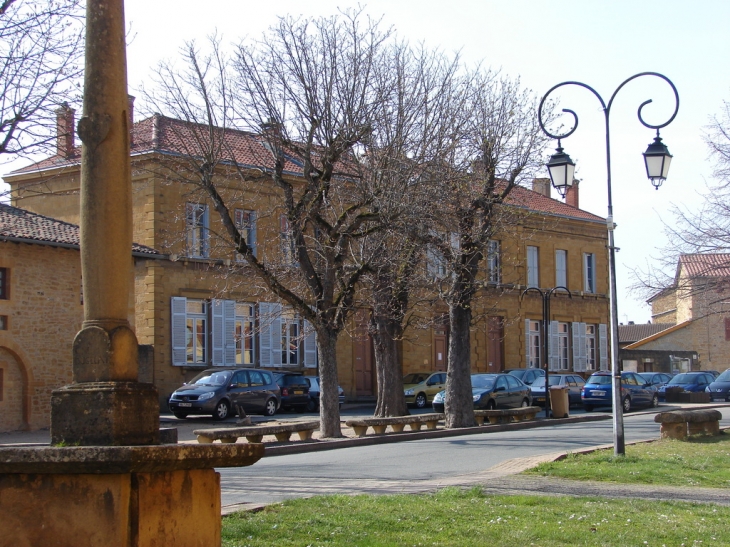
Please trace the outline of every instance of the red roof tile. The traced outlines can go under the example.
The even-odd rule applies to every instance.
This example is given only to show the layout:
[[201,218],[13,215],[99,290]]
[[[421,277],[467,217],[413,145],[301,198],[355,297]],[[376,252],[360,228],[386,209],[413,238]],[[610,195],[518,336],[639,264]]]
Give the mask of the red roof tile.
[[679,259],[677,274],[682,267],[690,277],[730,277],[730,254],[682,254]]
[[[199,143],[206,143],[210,141],[209,126],[182,121],[157,114],[151,117],[135,123],[133,127],[131,152],[133,156],[149,152],[177,155],[199,155]],[[225,136],[225,149],[222,154],[229,162],[234,162],[243,167],[262,169],[273,169],[274,165],[272,156],[263,138],[259,135],[249,132],[231,129],[219,129],[219,137]],[[601,217],[592,214],[518,185],[507,198],[508,204],[543,213],[593,221],[604,221]],[[12,174],[26,173],[51,168],[80,163],[80,146],[71,157],[52,156],[37,163],[13,172]],[[286,172],[296,175],[301,175],[303,164],[292,155],[288,155],[285,167]]]
[[[79,226],[31,212],[15,207],[0,203],[0,240],[10,241],[19,240],[35,242],[48,245],[79,246]],[[158,251],[149,247],[133,243],[132,252],[137,253],[163,256]]]

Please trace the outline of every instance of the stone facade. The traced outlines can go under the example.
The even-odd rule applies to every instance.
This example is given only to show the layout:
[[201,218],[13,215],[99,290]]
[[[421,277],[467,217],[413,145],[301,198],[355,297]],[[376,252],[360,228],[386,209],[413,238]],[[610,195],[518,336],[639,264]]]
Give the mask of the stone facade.
[[81,276],[78,250],[23,243],[0,242],[0,266],[9,272],[10,289],[8,299],[0,300],[0,315],[7,317],[7,330],[0,330],[0,374],[2,381],[0,392],[0,431],[23,429],[36,429],[48,426],[51,390],[71,382],[71,348],[74,337],[80,328],[84,316],[81,301]]
[[[486,284],[475,299],[475,324],[471,339],[472,368],[475,373],[528,367],[530,346],[543,348],[542,333],[526,333],[527,321],[542,321],[542,300],[531,292],[521,297],[527,286],[528,255],[531,251],[538,287],[551,288],[564,282],[572,297],[555,294],[552,299],[551,327],[567,329],[553,336],[557,349],[559,337],[564,343],[565,357],[555,370],[575,370],[587,374],[594,369],[606,367],[608,360],[608,262],[605,220],[549,198],[544,188],[539,192],[518,188],[522,214],[508,233],[494,235],[500,246],[500,282]],[[256,317],[251,366],[264,366],[260,337],[264,328],[261,316],[262,305],[276,302],[242,261],[238,261],[211,204],[192,187],[180,184],[159,144],[144,148],[145,139],[135,133],[132,174],[133,196],[133,241],[156,249],[167,255],[161,260],[138,260],[134,282],[134,325],[139,343],[153,347],[154,365],[149,378],[158,388],[163,409],[170,392],[214,361],[208,346],[201,351],[209,353],[200,363],[175,362],[173,303],[226,301],[230,303],[250,303]],[[7,176],[14,205],[70,222],[78,222],[79,169],[73,159],[51,160],[42,165]],[[252,175],[251,180],[221,186],[229,208],[255,212],[255,240],[258,258],[275,263],[282,260],[281,210],[277,208],[278,192]],[[339,382],[349,399],[376,394],[373,348],[362,327],[363,312],[352,317],[348,330],[340,337],[337,347]],[[449,329],[438,326],[408,329],[402,344],[403,372],[445,369]],[[190,205],[205,222],[206,245],[204,254],[190,238]],[[299,363],[286,369],[316,374],[316,364],[307,360],[306,336]],[[417,309],[422,318],[434,321],[448,312],[443,304]],[[158,117],[134,125],[154,125],[153,135],[163,134]],[[532,364],[542,367],[549,359],[540,354]],[[215,318],[207,317],[209,332]],[[589,275],[586,260],[590,260]]]

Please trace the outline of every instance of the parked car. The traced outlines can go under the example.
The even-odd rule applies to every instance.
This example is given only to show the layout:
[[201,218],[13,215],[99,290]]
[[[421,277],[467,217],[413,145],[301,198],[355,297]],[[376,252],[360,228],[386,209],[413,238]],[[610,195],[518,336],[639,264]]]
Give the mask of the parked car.
[[715,377],[708,371],[697,371],[695,372],[687,372],[678,374],[671,379],[668,383],[660,387],[658,391],[659,399],[663,402],[666,398],[666,389],[673,387],[680,387],[689,392],[703,392],[711,383],[715,381]]
[[543,369],[535,368],[526,368],[524,369],[506,369],[504,372],[514,376],[521,380],[524,384],[531,385],[537,378],[545,376],[545,372]]
[[[659,403],[659,398],[656,389],[637,373],[624,371],[621,375],[621,398],[623,411],[627,412],[638,407],[656,407]],[[612,374],[608,372],[596,372],[589,377],[584,386],[581,398],[584,408],[588,413],[598,406],[612,406]]]
[[406,404],[418,408],[424,408],[433,401],[435,395],[445,389],[446,379],[446,372],[421,372],[417,373],[411,373],[404,376],[403,381]]
[[669,373],[659,372],[644,372],[638,374],[658,390],[662,386],[669,382],[673,376],[673,375]]
[[280,407],[281,399],[280,390],[271,372],[253,369],[216,368],[203,371],[183,386],[172,393],[168,402],[168,407],[177,418],[183,419],[192,414],[211,414],[214,419],[222,420],[235,414],[239,404],[246,413],[260,413],[272,417]]
[[302,412],[307,409],[309,402],[309,384],[306,379],[302,374],[285,372],[276,372],[274,375],[274,380],[279,387],[281,392],[281,408],[285,410],[295,410]]
[[712,401],[730,401],[730,369],[727,369],[719,375],[716,379],[705,388],[706,392],[710,393]]
[[[549,376],[549,387],[557,386],[569,389],[568,390],[569,405],[581,405],[581,400],[582,389],[585,384],[585,380],[580,376],[576,374],[555,374],[551,373]],[[545,385],[546,377],[543,376],[535,379],[530,388],[533,404],[544,406],[545,402]]]
[[719,371],[715,370],[708,370],[703,372],[707,372],[711,374],[716,378],[719,377],[720,373]]
[[[309,391],[308,393],[309,397],[306,409],[311,412],[319,410],[320,392],[319,376],[304,376],[309,386]],[[338,387],[339,406],[341,408],[345,398],[343,388],[339,386]]]
[[[474,409],[487,409],[525,407],[530,406],[532,401],[529,387],[516,377],[508,374],[472,374],[471,379]],[[443,412],[445,404],[445,391],[441,391],[434,397],[433,407],[436,412]]]

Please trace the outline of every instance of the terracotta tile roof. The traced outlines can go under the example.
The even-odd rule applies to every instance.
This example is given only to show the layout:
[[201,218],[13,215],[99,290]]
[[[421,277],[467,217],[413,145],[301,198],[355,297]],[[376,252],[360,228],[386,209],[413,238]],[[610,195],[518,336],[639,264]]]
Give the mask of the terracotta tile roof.
[[[131,152],[132,156],[150,152],[174,155],[197,155],[198,143],[210,141],[209,126],[182,121],[157,114],[151,117],[135,123],[133,127]],[[263,138],[259,135],[249,132],[230,129],[225,130],[219,129],[219,136],[225,135],[225,150],[222,155],[242,167],[262,169],[274,169],[273,159]],[[511,193],[507,200],[509,204],[535,211],[572,218],[596,221],[604,221],[601,217],[592,214],[519,185]],[[80,147],[69,158],[53,156],[11,173],[13,175],[69,165],[74,165],[80,162]],[[290,154],[285,165],[285,171],[294,175],[302,175],[302,162]]]
[[652,323],[647,324],[619,325],[619,343],[633,343],[656,334],[667,329],[675,326],[674,323]]
[[695,320],[691,319],[681,323],[667,326],[665,329],[630,344],[626,345],[623,349],[635,349],[661,338],[674,332],[682,329],[690,325]]
[[[36,242],[40,244],[79,247],[79,226],[31,212],[15,207],[0,203],[0,241],[17,241]],[[134,243],[131,252],[147,255],[154,255],[163,256],[156,250],[146,246]]]
[[683,268],[690,277],[730,277],[730,254],[685,254],[680,255],[677,274],[679,275],[680,267]]

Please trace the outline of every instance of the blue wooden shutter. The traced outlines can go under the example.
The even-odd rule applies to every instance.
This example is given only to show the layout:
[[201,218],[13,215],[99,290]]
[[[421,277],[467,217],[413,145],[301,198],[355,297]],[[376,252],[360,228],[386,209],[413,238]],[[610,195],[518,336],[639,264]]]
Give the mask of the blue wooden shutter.
[[186,303],[187,299],[184,297],[171,297],[171,334],[172,356],[172,362],[174,366],[183,366],[187,364],[186,359],[186,349],[187,345],[186,336]]

